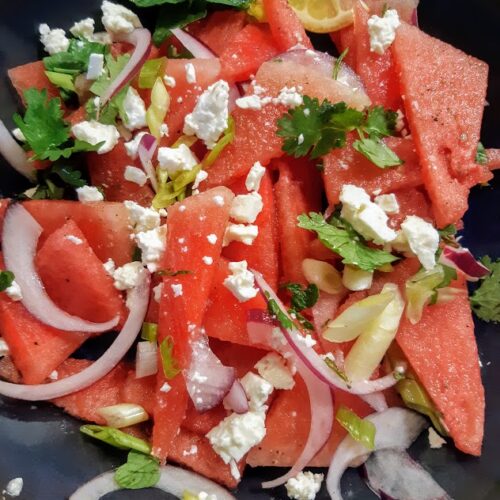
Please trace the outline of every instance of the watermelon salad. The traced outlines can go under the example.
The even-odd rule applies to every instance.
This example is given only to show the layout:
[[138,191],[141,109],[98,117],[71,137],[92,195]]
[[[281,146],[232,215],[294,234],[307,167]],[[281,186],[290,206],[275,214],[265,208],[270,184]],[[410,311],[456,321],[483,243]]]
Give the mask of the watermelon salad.
[[[287,473],[261,485],[264,491],[298,500],[313,500],[322,487],[332,499],[342,499],[340,481],[346,468],[364,466],[367,483],[376,493],[393,498],[449,499],[447,492],[405,451],[423,431],[428,433],[430,447],[452,446],[475,457],[481,455],[485,404],[472,312],[485,321],[499,322],[500,264],[487,257],[477,260],[459,241],[471,187],[491,181],[500,153],[479,143],[488,74],[488,65],[418,29],[416,0],[325,2],[274,0],[179,1],[137,0],[125,5],[103,1],[101,18],[76,21],[67,31],[41,23],[38,34],[44,58],[9,70],[8,74],[21,102],[13,131],[0,122],[0,153],[32,186],[0,204],[1,262],[0,285],[0,395],[27,401],[49,401],[82,422],[81,432],[92,441],[123,450],[125,464],[84,484],[70,499],[97,499],[113,490],[156,487],[185,500],[233,498],[247,467],[287,467]],[[94,361],[82,359],[79,348],[95,336],[108,337],[107,350]],[[6,490],[19,495],[23,479],[15,478]],[[142,26],[142,14],[157,21],[153,30]],[[331,54],[314,48],[317,41],[332,46]],[[329,468],[322,474],[308,471],[309,466]]]

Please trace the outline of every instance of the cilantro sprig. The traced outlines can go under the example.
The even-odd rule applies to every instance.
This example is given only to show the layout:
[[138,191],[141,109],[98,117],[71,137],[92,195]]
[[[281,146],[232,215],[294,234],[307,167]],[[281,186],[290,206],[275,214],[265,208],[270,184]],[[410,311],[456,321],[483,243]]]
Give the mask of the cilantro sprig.
[[37,186],[35,191],[31,198],[34,199],[63,199],[66,195],[74,194],[74,189],[86,185],[86,181],[82,176],[82,172],[75,167],[59,162],[55,162],[51,167],[37,171]]
[[470,298],[471,306],[475,314],[481,319],[487,322],[500,323],[500,259],[494,261],[489,257],[485,255],[481,260],[484,265],[490,269],[490,274],[483,279],[479,287],[473,293]]
[[291,317],[295,320],[304,328],[310,330],[314,330],[312,323],[300,312],[315,305],[319,297],[319,292],[318,287],[314,284],[310,284],[306,287],[302,287],[299,283],[289,283],[282,284],[280,288],[286,289],[291,294],[291,308],[287,310]]
[[304,96],[302,105],[290,110],[277,121],[278,126],[277,135],[284,139],[283,150],[290,155],[297,157],[309,156],[313,159],[323,156],[333,149],[344,147],[346,143],[348,133],[356,131],[359,137],[353,144],[354,149],[380,168],[396,167],[404,163],[381,139],[393,135],[395,131],[397,113],[387,110],[380,106],[376,106],[363,112],[347,106],[346,102],[341,102],[333,104],[326,100],[320,103],[318,99]]
[[322,215],[318,213],[312,212],[308,214],[303,214],[298,217],[298,226],[304,229],[315,232],[322,243],[328,248],[343,257],[342,263],[355,266],[366,271],[372,271],[386,264],[390,264],[399,258],[386,251],[367,246],[364,239],[344,220],[339,217],[334,216],[327,222]]
[[11,286],[15,278],[14,274],[10,271],[6,270],[0,272],[0,292],[4,291]]
[[484,146],[481,142],[479,142],[477,148],[475,159],[476,163],[480,164],[481,165],[486,165],[488,162],[488,157],[487,152]]

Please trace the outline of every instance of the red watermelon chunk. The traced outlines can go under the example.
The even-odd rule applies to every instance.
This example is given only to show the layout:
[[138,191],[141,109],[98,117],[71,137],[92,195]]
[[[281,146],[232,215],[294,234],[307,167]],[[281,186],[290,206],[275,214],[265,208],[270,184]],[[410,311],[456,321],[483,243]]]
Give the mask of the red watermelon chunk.
[[128,315],[121,293],[114,287],[112,279],[104,269],[102,263],[89,245],[82,232],[73,220],[69,220],[62,227],[51,234],[45,241],[36,256],[36,265],[41,279],[50,297],[60,308],[72,315],[94,322],[105,322],[119,316],[123,319]]
[[185,419],[182,425],[182,428],[188,431],[201,435],[205,435],[222,420],[228,415],[228,411],[221,405],[214,408],[203,413],[199,413],[194,407],[193,403],[189,401]]
[[392,50],[400,77],[401,91],[405,98],[406,113],[422,166],[422,176],[433,205],[436,221],[439,227],[458,222],[467,209],[469,188],[476,183],[488,180],[491,176],[485,167],[475,164],[474,160],[479,137],[486,94],[488,68],[486,64],[441,41],[436,39],[409,25],[402,25],[398,30]]
[[[246,245],[240,242],[233,242],[227,247],[223,249],[223,255],[231,261],[239,261],[246,260],[249,267],[260,272],[273,289],[277,289],[279,268],[278,246],[279,248],[277,221],[275,207],[273,186],[270,171],[267,171],[262,179],[259,191],[263,202],[263,209],[257,218],[254,224],[258,226],[259,232],[252,245]],[[231,186],[231,190],[236,194],[247,194],[248,192],[245,186],[245,180],[244,178]]]
[[422,184],[421,174],[418,157],[415,150],[415,146],[411,138],[403,138],[390,137],[385,140],[386,144],[405,162],[402,166],[386,169],[380,169],[351,147],[352,136],[345,148],[335,149],[324,157],[324,173],[323,177],[328,201],[331,205],[339,203],[340,192],[344,184],[353,184],[364,189],[369,193],[380,190],[380,193],[388,193],[401,189],[408,189]]
[[390,214],[390,222],[391,226],[399,228],[401,224],[407,216],[414,215],[429,221],[433,223],[432,209],[427,195],[421,188],[412,188],[396,191],[394,192],[400,208],[398,214]]
[[495,170],[500,168],[500,149],[493,149],[489,148],[491,149],[487,149],[487,155],[488,161],[487,166],[489,170]]
[[154,412],[156,392],[156,376],[154,375],[137,379],[135,375],[135,369],[131,369],[128,373],[124,382],[120,389],[120,401],[126,403],[133,403],[142,406],[149,415],[152,416]]
[[356,47],[355,43],[356,41],[354,31],[354,27],[355,26],[351,25],[340,30],[329,34],[338,49],[340,55],[344,50],[348,49],[348,51],[343,60],[343,61],[353,69],[357,68],[356,67]]
[[135,166],[140,168],[140,165],[129,157],[126,151],[123,140],[120,140],[116,146],[109,152],[105,154],[89,153],[87,156],[87,162],[91,178],[92,184],[97,186],[102,187],[107,201],[112,201],[122,202],[128,200],[134,201],[143,206],[150,206],[154,195],[153,191],[148,182],[144,186],[140,186],[136,183],[125,180],[124,175],[127,166]]
[[111,258],[120,266],[130,261],[133,253],[133,243],[131,239],[127,211],[121,203],[104,202],[88,204],[70,201],[36,200],[23,203],[24,206],[44,229],[40,238],[39,248],[50,235],[71,219],[78,225],[92,249],[101,261],[104,262]]

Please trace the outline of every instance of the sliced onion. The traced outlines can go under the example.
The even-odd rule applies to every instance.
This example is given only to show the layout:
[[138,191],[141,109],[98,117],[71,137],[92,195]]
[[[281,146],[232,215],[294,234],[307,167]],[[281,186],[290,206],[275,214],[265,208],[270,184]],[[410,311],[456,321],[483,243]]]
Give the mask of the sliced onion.
[[145,271],[142,283],[130,291],[127,301],[130,312],[122,330],[111,345],[102,356],[88,367],[77,374],[47,384],[31,385],[14,384],[0,381],[0,395],[17,399],[33,401],[50,400],[81,390],[93,384],[107,374],[117,365],[133,344],[142,326],[148,307],[150,295],[150,276]]
[[481,278],[482,278],[490,273],[489,269],[481,263],[475,259],[471,252],[466,248],[456,248],[446,245],[443,250],[439,260],[442,264],[452,267],[463,273],[468,281],[476,281]]
[[137,404],[129,403],[120,403],[120,404],[104,407],[97,409],[97,413],[103,418],[104,418],[108,426],[118,429],[131,426],[148,420],[149,416],[143,407]]
[[236,377],[234,368],[224,366],[210,348],[207,337],[203,335],[199,338],[191,343],[191,363],[185,377],[186,379],[187,390],[197,411],[202,412],[209,410],[220,404],[233,385]]
[[152,159],[157,148],[158,144],[156,139],[153,135],[148,133],[144,133],[139,143],[138,148],[138,153],[142,166],[148,177],[155,192],[159,191],[158,190],[158,183],[156,173],[152,163]]
[[178,40],[195,58],[204,59],[212,59],[217,57],[208,47],[190,34],[183,30],[179,28],[174,28],[170,30],[172,33]]
[[[427,425],[424,417],[408,409],[393,407],[382,412],[369,415],[366,419],[372,422],[376,427],[374,451],[392,448],[403,450],[409,447]],[[343,474],[348,467],[356,467],[365,462],[371,452],[359,442],[347,435],[337,448],[330,464],[326,481],[328,492],[332,500],[342,500],[340,481]]]
[[[235,498],[226,490],[214,482],[193,472],[177,467],[168,465],[160,467],[160,478],[155,488],[161,490],[178,498],[182,498],[185,491],[196,495],[202,492],[213,495],[219,500],[235,500]],[[114,480],[115,471],[108,471],[96,477],[83,485],[70,496],[69,500],[98,500],[107,494],[121,489]]]
[[0,121],[0,153],[11,166],[19,173],[31,181],[34,182],[36,178],[35,174],[35,170],[29,160],[25,152],[22,148],[15,140],[1,119]]
[[146,28],[139,28],[126,35],[117,38],[117,41],[129,43],[134,46],[134,50],[128,62],[118,76],[113,80],[100,98],[100,106],[102,107],[128,83],[137,75],[149,55],[151,48],[151,33]]
[[224,408],[232,411],[238,414],[243,414],[248,412],[249,408],[247,395],[240,381],[236,379],[233,384],[230,390],[223,400]]
[[359,396],[364,401],[370,406],[377,412],[381,412],[389,408],[385,396],[381,391],[377,393],[368,394]]
[[364,466],[368,486],[381,498],[395,498],[403,500],[447,500],[451,498],[422,466],[410,458],[406,451],[394,449],[376,451],[366,462]]
[[[395,385],[396,379],[392,373],[378,379],[372,380],[366,380],[354,382],[349,385],[340,377],[329,368],[324,361],[312,347],[307,347],[301,340],[301,334],[295,329],[288,329],[281,327],[282,332],[291,347],[295,353],[314,374],[321,380],[332,387],[354,394],[360,395],[369,394],[385,390]],[[277,304],[286,315],[286,309],[280,300],[269,285],[265,281],[260,273],[253,271],[257,285],[265,298],[267,293],[270,298],[275,300]]]
[[156,342],[143,341],[137,344],[135,375],[137,379],[153,375],[157,373],[158,369],[158,348]]
[[35,268],[35,258],[38,240],[43,229],[25,208],[19,204],[15,204],[8,209],[5,216],[2,236],[3,254],[6,268],[13,272],[22,292],[22,303],[31,314],[45,324],[64,331],[76,331],[94,333],[110,330],[118,324],[119,316],[107,322],[101,323],[90,322],[76,316],[71,315],[59,308],[49,297]]
[[272,346],[272,340],[273,330],[277,327],[270,315],[266,311],[258,309],[252,309],[247,312],[247,331],[249,339],[252,344],[265,346],[267,347]]

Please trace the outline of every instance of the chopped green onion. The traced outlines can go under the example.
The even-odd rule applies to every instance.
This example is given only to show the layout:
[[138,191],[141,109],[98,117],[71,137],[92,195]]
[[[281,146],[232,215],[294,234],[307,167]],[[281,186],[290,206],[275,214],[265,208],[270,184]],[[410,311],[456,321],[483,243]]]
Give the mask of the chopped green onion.
[[165,118],[170,106],[170,96],[166,88],[162,78],[157,77],[151,91],[151,104],[147,110],[146,115],[146,120],[151,134],[159,140],[161,136],[160,130],[161,126],[164,122]]
[[117,429],[111,427],[88,424],[80,427],[80,432],[95,439],[99,440],[117,448],[127,450],[135,450],[147,454],[151,453],[151,446],[145,441]]
[[163,340],[160,344],[160,353],[162,364],[164,374],[167,379],[171,379],[175,377],[181,371],[178,367],[177,362],[173,355],[173,351],[174,343],[173,338],[169,336]]
[[341,406],[337,412],[336,419],[343,428],[347,430],[353,439],[359,442],[369,450],[373,450],[375,447],[375,440],[376,428],[373,422],[361,418],[352,411],[344,406]]
[[147,60],[141,69],[139,76],[139,81],[138,85],[140,89],[152,89],[158,77],[162,78],[165,72],[167,61],[166,57],[162,57],[160,58]]
[[142,326],[141,333],[141,339],[151,342],[156,342],[157,340],[157,336],[158,326],[156,323],[152,323],[144,322]]
[[109,427],[118,428],[128,427],[148,420],[149,416],[142,406],[131,403],[120,403],[120,404],[104,407],[97,409],[97,413],[104,418]]
[[333,80],[337,80],[341,67],[342,62],[344,58],[345,58],[349,51],[349,47],[346,47],[336,60],[334,64],[332,76]]
[[214,147],[205,157],[202,162],[203,166],[207,169],[212,165],[227,145],[228,145],[234,140],[235,134],[235,124],[234,119],[230,116],[228,120],[228,125],[223,136],[219,140]]

